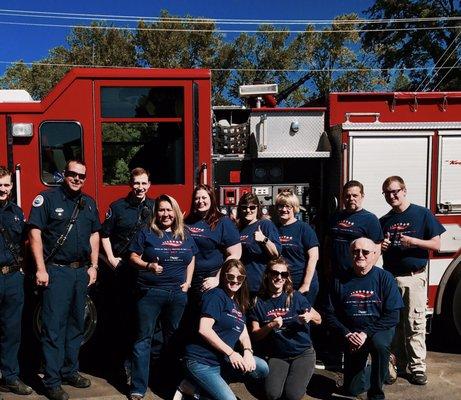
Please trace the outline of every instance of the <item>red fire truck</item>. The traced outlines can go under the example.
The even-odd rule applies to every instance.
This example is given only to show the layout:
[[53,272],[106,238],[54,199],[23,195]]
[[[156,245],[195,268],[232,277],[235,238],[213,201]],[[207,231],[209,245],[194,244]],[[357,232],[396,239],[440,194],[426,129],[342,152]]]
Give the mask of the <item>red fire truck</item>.
[[276,108],[277,85],[253,85],[241,87],[240,94],[248,99],[248,107],[210,107],[210,70],[188,70],[79,68],[71,70],[42,101],[34,101],[24,91],[0,91],[0,163],[16,171],[16,200],[27,213],[34,197],[41,190],[60,183],[66,159],[84,158],[89,175],[84,189],[97,200],[102,218],[109,204],[128,192],[128,171],[138,165],[150,170],[152,180],[151,197],[167,192],[177,199],[184,210],[189,209],[192,187],[199,181],[214,185],[223,211],[232,213],[242,194],[250,190],[258,195],[269,215],[276,195],[281,189],[290,188],[299,196],[302,207],[301,217],[314,225],[321,237],[324,232],[328,215],[339,206],[340,188],[348,179],[357,179],[364,184],[366,192],[365,207],[380,216],[389,210],[380,189],[382,181],[389,175],[401,175],[407,183],[411,201],[430,208],[446,228],[440,251],[432,253],[429,268],[429,312],[444,315],[456,335],[461,333],[461,93],[332,93],[326,107]]

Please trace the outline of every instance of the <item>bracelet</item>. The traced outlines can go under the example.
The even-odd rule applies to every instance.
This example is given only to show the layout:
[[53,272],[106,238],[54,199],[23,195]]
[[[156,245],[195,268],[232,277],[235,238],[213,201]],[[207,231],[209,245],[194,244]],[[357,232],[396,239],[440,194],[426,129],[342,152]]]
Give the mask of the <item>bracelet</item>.
[[145,267],[146,270],[149,270],[149,265],[150,267],[151,262],[148,262]]
[[245,351],[246,350],[253,354],[253,349],[251,348],[244,348],[243,350]]

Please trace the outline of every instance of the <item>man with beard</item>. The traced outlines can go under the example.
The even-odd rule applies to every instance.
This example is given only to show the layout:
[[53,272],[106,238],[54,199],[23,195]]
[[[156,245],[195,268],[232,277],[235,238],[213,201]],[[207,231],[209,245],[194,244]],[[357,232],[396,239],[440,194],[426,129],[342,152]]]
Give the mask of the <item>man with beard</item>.
[[96,205],[93,199],[81,191],[86,179],[86,166],[82,161],[72,160],[67,162],[64,173],[64,180],[61,186],[44,191],[34,199],[31,210],[29,223],[31,227],[29,237],[32,253],[37,267],[36,284],[43,289],[42,328],[41,339],[44,358],[44,377],[45,395],[51,400],[66,400],[70,397],[62,388],[61,383],[84,389],[91,385],[91,381],[79,374],[78,356],[84,332],[84,316],[87,291],[87,287],[95,282],[97,278],[100,222]]

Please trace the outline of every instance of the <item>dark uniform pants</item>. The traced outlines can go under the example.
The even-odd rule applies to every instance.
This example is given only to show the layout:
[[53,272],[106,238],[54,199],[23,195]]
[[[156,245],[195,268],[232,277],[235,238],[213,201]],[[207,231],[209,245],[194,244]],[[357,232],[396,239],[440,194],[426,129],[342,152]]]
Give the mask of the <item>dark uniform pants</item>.
[[42,346],[45,364],[44,386],[48,388],[60,386],[62,378],[70,378],[78,372],[78,356],[83,337],[84,327],[84,317],[87,289],[89,279],[86,268],[82,267],[77,269],[65,266],[57,266],[50,264],[47,269],[49,276],[49,283],[43,292],[42,327]]
[[[383,385],[388,376],[389,367],[390,349],[393,337],[395,332],[395,327],[390,329],[376,332],[371,338],[367,338],[366,342],[359,350],[352,353],[348,350],[345,351],[344,368],[344,386],[350,394],[356,396],[366,391],[370,400],[384,399]],[[371,365],[367,364],[368,354],[371,354]]]
[[0,276],[0,368],[3,380],[9,383],[15,381],[19,374],[18,355],[21,337],[21,320],[24,301],[24,288],[23,290],[24,278],[20,271]]

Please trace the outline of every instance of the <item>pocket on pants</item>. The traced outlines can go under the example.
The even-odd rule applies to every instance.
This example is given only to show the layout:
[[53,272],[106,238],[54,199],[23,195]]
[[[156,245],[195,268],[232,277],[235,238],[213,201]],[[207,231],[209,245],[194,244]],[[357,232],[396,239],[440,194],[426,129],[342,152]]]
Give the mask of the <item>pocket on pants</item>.
[[412,323],[413,331],[416,332],[425,332],[426,324],[426,319],[425,315],[426,307],[415,307],[410,318]]

